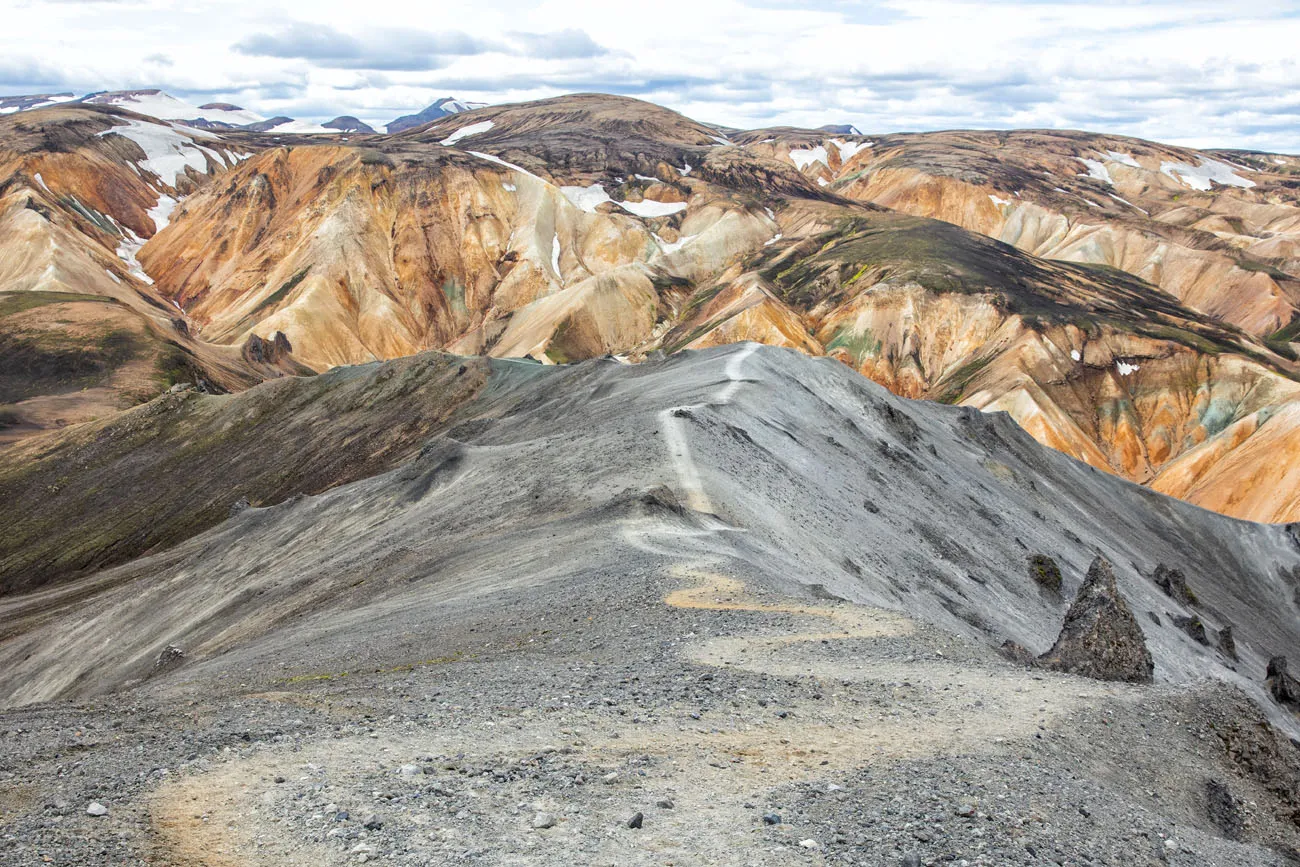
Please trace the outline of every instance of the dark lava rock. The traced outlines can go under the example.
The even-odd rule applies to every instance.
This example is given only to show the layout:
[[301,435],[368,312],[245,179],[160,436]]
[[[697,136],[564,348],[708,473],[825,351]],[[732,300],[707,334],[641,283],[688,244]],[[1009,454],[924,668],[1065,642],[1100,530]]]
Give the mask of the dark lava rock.
[[178,646],[169,643],[160,653],[156,661],[155,668],[157,670],[167,669],[179,664],[184,660],[185,656],[183,649]]
[[763,823],[767,825],[776,825],[781,824],[782,820],[778,814],[774,813],[767,813],[762,818]]
[[258,363],[275,364],[287,358],[292,352],[292,347],[287,337],[282,332],[277,331],[272,339],[266,340],[255,334],[250,334],[241,349],[242,356],[251,363]]
[[1273,698],[1280,704],[1294,708],[1300,705],[1300,682],[1288,674],[1288,665],[1286,656],[1275,656],[1269,660],[1266,672],[1265,684]]
[[999,648],[1000,654],[1010,661],[1027,666],[1031,666],[1035,664],[1036,658],[1032,651],[1020,644],[1010,639],[1006,639]]
[[381,830],[384,826],[384,821],[377,816],[372,815],[364,822],[363,826],[366,830],[373,831]]
[[1183,604],[1192,605],[1198,603],[1195,595],[1188,587],[1184,573],[1178,569],[1168,567],[1162,563],[1156,566],[1153,579],[1166,595]]
[[1220,651],[1226,657],[1235,661],[1239,660],[1238,654],[1236,649],[1233,628],[1232,624],[1226,624],[1219,632],[1217,644]]
[[629,829],[639,829],[643,827],[644,816],[642,812],[636,812],[633,816],[629,818],[626,824]]
[[1192,639],[1205,646],[1209,646],[1210,642],[1204,624],[1197,616],[1187,617],[1174,615],[1171,619],[1174,625],[1186,632]]
[[1212,778],[1205,783],[1206,810],[1211,821],[1227,839],[1241,840],[1244,824],[1239,801],[1232,794],[1225,784]]
[[1061,632],[1054,646],[1038,660],[1046,667],[1103,680],[1148,683],[1153,679],[1154,664],[1142,631],[1119,591],[1110,563],[1098,555],[1091,565],[1079,593],[1067,612]]
[[1040,586],[1057,593],[1061,592],[1062,584],[1062,576],[1059,566],[1053,558],[1042,554],[1035,554],[1028,557],[1029,576]]

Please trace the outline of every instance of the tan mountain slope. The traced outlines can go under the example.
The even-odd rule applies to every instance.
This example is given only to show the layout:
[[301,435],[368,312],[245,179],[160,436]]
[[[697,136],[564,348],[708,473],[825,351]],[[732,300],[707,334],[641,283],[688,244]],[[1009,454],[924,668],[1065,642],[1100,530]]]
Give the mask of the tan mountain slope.
[[840,137],[795,130],[754,131],[737,137],[750,150],[787,161],[836,193],[908,213],[942,219],[1002,240],[1041,257],[1116,267],[1156,284],[1191,307],[1265,337],[1288,325],[1295,316],[1300,281],[1300,159],[1278,155],[1231,152],[1206,153],[1129,138],[1067,131],[949,132],[871,137]]
[[[1298,396],[1288,331],[1261,341],[1254,319],[1238,326],[1214,318],[1211,271],[1242,272],[1273,325],[1290,315],[1292,279],[1256,254],[1285,251],[1288,203],[1262,205],[1252,197],[1287,188],[1262,180],[1236,200],[1215,205],[1218,185],[1194,207],[1241,210],[1240,228],[1273,233],[1272,247],[1240,250],[1207,230],[1131,216],[1115,199],[1099,210],[1084,202],[1097,178],[1061,180],[1075,191],[1049,195],[1098,218],[1093,237],[1159,238],[1165,283],[1192,274],[1202,288],[1168,292],[1123,271],[1038,258],[944,222],[888,213],[881,205],[908,210],[922,200],[852,202],[900,161],[939,166],[930,177],[942,216],[959,199],[990,220],[1023,207],[985,189],[994,175],[1029,199],[1044,186],[1025,167],[1034,143],[1058,172],[1095,168],[1050,148],[1101,148],[1136,177],[1157,158],[1194,165],[1188,151],[1094,137],[1000,134],[959,144],[904,136],[890,150],[864,140],[788,130],[724,136],[676,113],[634,99],[581,95],[480,110],[391,136],[352,140],[242,138],[242,147],[263,149],[194,187],[138,255],[159,296],[184,309],[187,328],[225,353],[282,331],[297,360],[317,370],[433,349],[564,362],[619,352],[632,357],[750,339],[830,355],[901,394],[1006,410],[1039,440],[1099,467],[1228,512],[1273,521],[1300,517],[1283,480],[1265,470],[1272,449],[1243,447],[1262,432],[1273,443],[1299,441],[1286,406]],[[1139,198],[1192,204],[1173,189],[1186,177],[1169,168]],[[1249,499],[1223,490],[1242,477],[1254,480]],[[1214,267],[1171,266],[1186,256],[1214,258]],[[919,157],[906,148],[913,139],[926,145]]]
[[140,267],[134,254],[167,218],[176,200],[239,161],[241,152],[213,134],[179,129],[120,111],[77,106],[33,110],[0,120],[0,440],[95,417],[147,400],[176,381],[201,381],[218,390],[244,387],[279,371],[241,356],[238,347],[211,346],[193,337],[183,311],[162,299]]

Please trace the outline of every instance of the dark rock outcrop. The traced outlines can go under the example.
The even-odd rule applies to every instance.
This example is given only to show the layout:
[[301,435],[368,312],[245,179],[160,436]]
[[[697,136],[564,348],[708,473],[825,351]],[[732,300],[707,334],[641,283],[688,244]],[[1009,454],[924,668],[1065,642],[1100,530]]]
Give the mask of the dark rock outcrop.
[[1239,659],[1236,647],[1233,626],[1227,623],[1220,631],[1217,640],[1218,648],[1224,656],[1234,661],[1238,661]]
[[1035,665],[1036,659],[1032,651],[1015,641],[1007,638],[999,648],[999,653],[1009,661],[1029,667]]
[[1205,626],[1198,616],[1189,617],[1173,615],[1171,619],[1175,626],[1182,630],[1195,641],[1209,647],[1210,643]]
[[1053,558],[1040,554],[1033,554],[1028,559],[1029,576],[1039,585],[1055,593],[1060,593],[1062,586],[1062,575],[1059,567]]
[[1182,570],[1168,567],[1162,563],[1157,565],[1152,578],[1167,596],[1185,605],[1194,605],[1197,601],[1195,594],[1188,587],[1185,575]]
[[1212,779],[1206,781],[1205,790],[1207,815],[1216,828],[1229,840],[1241,840],[1244,828],[1244,824],[1240,801],[1234,796],[1226,785],[1218,780]]
[[241,350],[243,358],[252,363],[277,364],[286,359],[292,352],[292,347],[287,337],[282,332],[277,331],[271,340],[266,340],[252,333],[245,342]]
[[1265,685],[1276,702],[1296,710],[1300,705],[1300,682],[1290,675],[1288,671],[1288,662],[1286,656],[1274,656],[1269,660],[1266,672]]
[[1045,667],[1103,680],[1148,683],[1153,679],[1154,664],[1141,629],[1118,589],[1111,564],[1099,555],[1093,562],[1075,600],[1066,614],[1061,632],[1054,646],[1039,658],[1039,663]]

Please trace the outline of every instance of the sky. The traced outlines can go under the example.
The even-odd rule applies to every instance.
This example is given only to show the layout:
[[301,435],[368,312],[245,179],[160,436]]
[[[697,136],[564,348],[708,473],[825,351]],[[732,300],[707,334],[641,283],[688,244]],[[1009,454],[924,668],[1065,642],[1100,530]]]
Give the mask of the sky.
[[480,0],[474,3],[331,0],[226,0],[218,5],[157,0],[0,0],[0,95],[158,87],[192,102],[230,101],[261,113],[318,121],[349,113],[377,125],[449,96],[498,104],[592,90],[633,96],[673,108],[695,119],[736,127],[852,123],[866,133],[964,128],[1072,128],[1124,134],[1193,147],[1241,147],[1300,154],[1300,0],[1285,2],[1020,2],[796,0],[656,0],[652,3],[569,0]]

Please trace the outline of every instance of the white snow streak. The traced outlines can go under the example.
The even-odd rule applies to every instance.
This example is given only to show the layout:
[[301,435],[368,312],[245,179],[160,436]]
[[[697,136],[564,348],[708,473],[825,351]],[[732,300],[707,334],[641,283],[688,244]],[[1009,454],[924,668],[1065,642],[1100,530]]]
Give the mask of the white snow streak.
[[817,161],[828,166],[828,155],[824,146],[819,145],[813,148],[805,149],[791,149],[789,156],[798,169],[803,170]]
[[1127,376],[1133,373],[1136,372],[1141,368],[1138,364],[1132,364],[1117,360],[1116,363],[1117,370],[1121,376]]
[[563,283],[563,278],[560,271],[561,244],[557,232],[554,237],[553,241],[552,250],[551,264],[553,272],[559,282]]
[[1088,168],[1087,174],[1082,176],[1090,177],[1103,182],[1109,185],[1113,185],[1113,180],[1104,164],[1099,161],[1077,157],[1075,158]]
[[1140,165],[1132,155],[1126,153],[1113,151],[1107,151],[1106,154],[1111,161],[1135,168],[1141,168]]
[[486,120],[481,122],[462,127],[440,142],[442,146],[453,146],[459,141],[464,138],[483,133],[493,128],[494,124],[492,120]]
[[841,163],[845,164],[854,156],[862,151],[872,147],[875,142],[847,142],[836,139],[830,139],[831,143],[835,145],[839,152]]
[[168,185],[174,185],[177,177],[188,167],[202,173],[208,173],[208,156],[186,136],[167,126],[132,119],[126,121],[126,126],[116,126],[97,135],[117,134],[134,142],[143,150],[146,156],[137,166],[151,172]]
[[1255,182],[1236,176],[1231,166],[1205,158],[1200,166],[1194,166],[1187,163],[1167,161],[1161,163],[1161,172],[1178,181],[1196,190],[1208,192],[1211,188],[1211,182],[1226,186],[1246,188],[1255,187]]
[[989,198],[995,206],[1009,206],[1013,204],[1012,200],[1003,199],[994,194],[989,194]]

